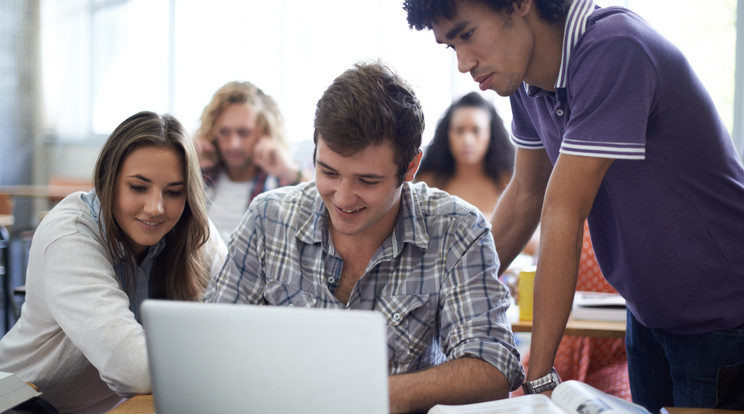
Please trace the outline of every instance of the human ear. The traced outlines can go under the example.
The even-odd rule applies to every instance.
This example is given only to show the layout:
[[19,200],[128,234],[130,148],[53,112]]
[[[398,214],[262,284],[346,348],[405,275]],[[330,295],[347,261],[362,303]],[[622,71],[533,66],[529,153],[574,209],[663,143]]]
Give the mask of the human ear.
[[418,169],[419,168],[423,153],[420,149],[414,158],[410,163],[407,170],[405,176],[405,181],[411,181],[413,180]]

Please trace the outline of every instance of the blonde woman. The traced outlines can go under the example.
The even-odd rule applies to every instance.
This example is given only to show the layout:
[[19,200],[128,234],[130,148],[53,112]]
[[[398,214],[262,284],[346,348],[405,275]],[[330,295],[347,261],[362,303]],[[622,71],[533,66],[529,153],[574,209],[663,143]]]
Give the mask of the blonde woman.
[[203,186],[193,141],[174,117],[141,111],[121,123],[104,144],[94,171],[94,191],[74,193],[62,200],[40,223],[32,242],[26,283],[27,293],[20,320],[0,341],[0,371],[14,372],[40,388],[45,398],[61,412],[84,413],[108,411],[125,397],[151,392],[144,332],[139,317],[139,306],[144,299],[200,300],[211,275],[219,270],[227,249],[207,219]]

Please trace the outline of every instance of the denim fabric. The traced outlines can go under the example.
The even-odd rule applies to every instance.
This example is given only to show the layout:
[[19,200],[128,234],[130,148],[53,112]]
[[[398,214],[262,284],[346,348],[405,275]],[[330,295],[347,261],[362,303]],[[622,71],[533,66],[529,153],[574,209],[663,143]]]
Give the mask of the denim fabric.
[[[744,362],[744,325],[737,328],[693,335],[680,335],[672,334],[662,329],[645,328],[628,310],[626,340],[630,384],[633,401],[656,413],[664,406],[713,408],[717,403],[717,379],[721,368]],[[744,382],[726,391],[732,395],[744,394]]]

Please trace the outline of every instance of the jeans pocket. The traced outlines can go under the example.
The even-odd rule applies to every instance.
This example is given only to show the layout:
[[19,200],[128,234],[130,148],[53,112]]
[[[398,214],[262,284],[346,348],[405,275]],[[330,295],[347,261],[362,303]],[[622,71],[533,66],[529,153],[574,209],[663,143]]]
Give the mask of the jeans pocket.
[[718,370],[716,389],[716,404],[713,408],[735,410],[744,410],[744,362],[723,367]]

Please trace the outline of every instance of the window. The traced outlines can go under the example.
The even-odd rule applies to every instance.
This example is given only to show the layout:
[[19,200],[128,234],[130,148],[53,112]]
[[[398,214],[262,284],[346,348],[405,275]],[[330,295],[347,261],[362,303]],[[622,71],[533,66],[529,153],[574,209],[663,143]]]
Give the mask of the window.
[[[173,113],[191,132],[197,128],[201,111],[217,88],[230,80],[250,80],[276,99],[285,115],[288,139],[293,143],[311,140],[315,104],[332,79],[357,61],[381,58],[413,85],[424,107],[427,126],[424,136],[425,143],[431,138],[437,121],[452,99],[478,88],[468,75],[458,73],[454,54],[434,42],[431,31],[409,31],[401,0],[326,0],[310,2],[303,0],[248,1],[216,0],[208,2],[173,0],[42,0],[42,67],[46,131],[60,142],[100,142],[122,119],[142,109]],[[720,0],[702,5],[691,0],[596,0],[601,6],[620,5],[636,11],[682,49],[709,90],[726,125],[733,131],[737,0]],[[508,100],[486,91],[507,123],[511,118]]]

